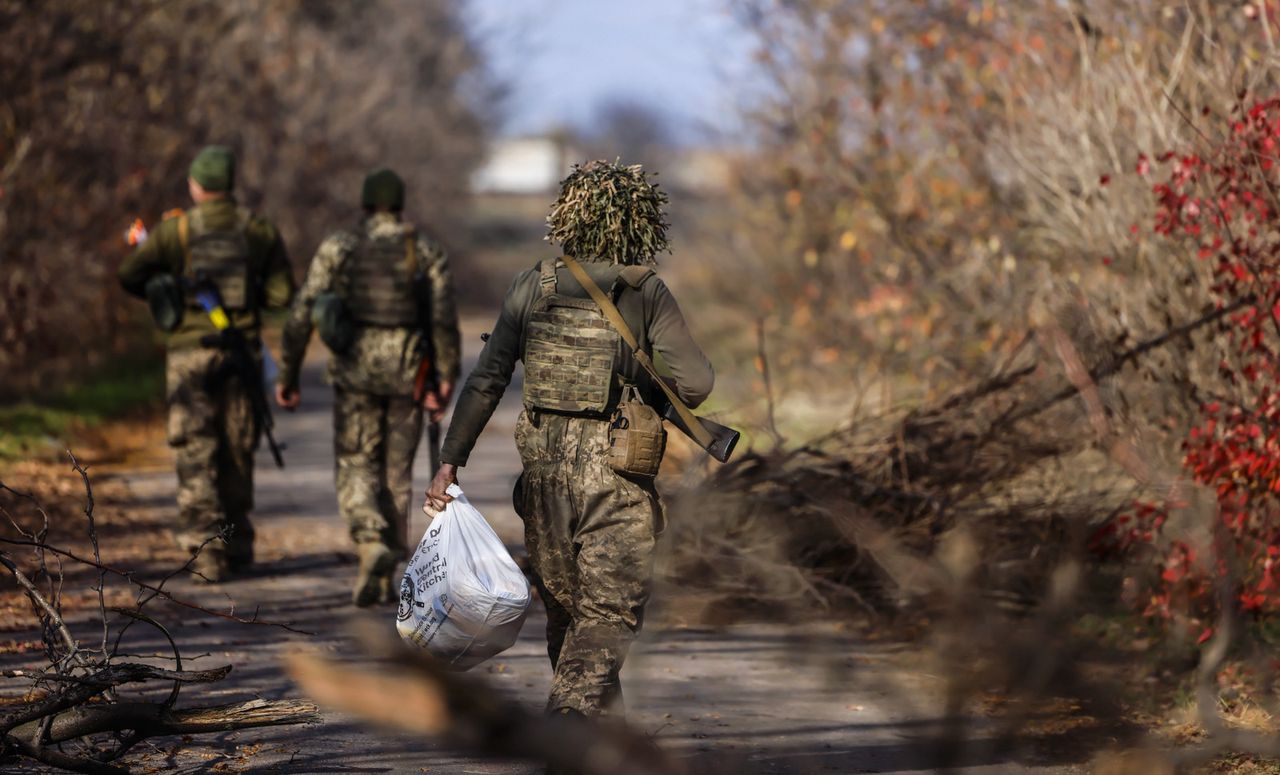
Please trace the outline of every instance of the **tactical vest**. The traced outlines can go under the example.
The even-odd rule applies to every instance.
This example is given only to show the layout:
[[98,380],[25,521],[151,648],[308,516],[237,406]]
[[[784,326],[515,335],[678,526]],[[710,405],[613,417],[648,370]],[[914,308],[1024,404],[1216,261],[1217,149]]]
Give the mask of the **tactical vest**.
[[[219,230],[208,227],[201,209],[197,208],[183,215],[179,227],[186,263],[186,277],[190,279],[206,278],[216,285],[221,295],[224,308],[230,311],[244,310],[256,306],[250,278],[250,250],[246,234],[251,218],[250,212],[244,208],[237,208],[234,225],[226,229]],[[188,290],[187,301],[189,305],[198,307],[193,294]]]
[[403,235],[371,238],[365,230],[350,256],[346,260],[343,273],[346,287],[345,303],[352,320],[358,324],[393,327],[410,327],[418,324],[418,305],[414,281],[417,265],[413,228],[407,226]]
[[620,336],[593,300],[557,294],[556,260],[544,260],[540,265],[540,295],[534,302],[524,333],[524,368],[523,401],[527,407],[568,413],[605,413],[610,407],[610,395],[615,373],[615,358],[620,346]]

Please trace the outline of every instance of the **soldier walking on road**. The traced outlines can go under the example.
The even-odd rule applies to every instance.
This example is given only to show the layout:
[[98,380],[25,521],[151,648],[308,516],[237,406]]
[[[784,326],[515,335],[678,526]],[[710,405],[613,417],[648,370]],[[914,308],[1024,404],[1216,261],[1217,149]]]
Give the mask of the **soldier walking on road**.
[[[178,480],[176,540],[181,547],[198,555],[191,566],[196,578],[215,583],[252,563],[254,532],[249,516],[253,506],[253,456],[263,427],[253,408],[261,399],[259,334],[262,308],[287,308],[295,289],[286,251],[276,227],[238,204],[234,198],[235,157],[227,147],[209,146],[199,152],[190,167],[188,185],[195,207],[163,221],[120,267],[119,280],[127,292],[147,299],[159,326],[168,333],[166,367],[169,443],[174,453]],[[236,357],[215,322],[240,330],[250,347],[256,379],[237,367]],[[197,302],[195,283],[212,282],[221,297],[225,317],[213,320]]]
[[[665,197],[639,167],[596,161],[575,169],[564,181],[550,215],[548,239],[562,246],[564,258],[544,260],[515,278],[487,344],[460,395],[424,509],[438,512],[451,498],[446,494],[509,383],[517,360],[524,361],[524,410],[517,422],[516,441],[523,467],[514,495],[516,509],[524,521],[526,546],[547,613],[548,652],[554,672],[548,711],[592,716],[621,711],[619,673],[630,644],[638,633],[649,591],[655,542],[664,520],[652,477],[662,453],[661,444],[623,457],[644,459],[642,473],[619,472],[617,432],[663,401],[662,394],[613,321],[618,312],[647,363],[653,351],[662,355],[681,400],[694,407],[710,394],[714,376],[711,366],[691,336],[674,297],[652,269],[655,253],[666,248]],[[663,438],[660,419],[650,412],[653,432],[645,438]],[[647,404],[643,411],[636,406],[635,393]]]
[[277,387],[277,403],[290,410],[300,405],[299,371],[314,326],[333,352],[327,374],[335,389],[334,434],[338,504],[358,551],[359,566],[352,599],[358,607],[398,600],[397,565],[408,554],[407,515],[412,488],[412,466],[422,431],[424,407],[433,423],[442,416],[459,373],[460,342],[453,288],[447,259],[442,249],[401,218],[405,189],[402,179],[384,168],[367,175],[362,188],[363,221],[354,228],[329,234],[318,249],[284,328],[282,367]]

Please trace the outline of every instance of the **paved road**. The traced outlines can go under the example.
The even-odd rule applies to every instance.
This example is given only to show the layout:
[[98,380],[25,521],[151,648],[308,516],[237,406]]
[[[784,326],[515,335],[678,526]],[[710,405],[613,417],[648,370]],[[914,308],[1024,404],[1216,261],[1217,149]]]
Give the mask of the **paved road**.
[[[897,678],[903,660],[898,647],[869,645],[830,627],[816,626],[803,633],[763,625],[715,629],[663,625],[659,599],[655,616],[623,674],[632,721],[677,755],[696,759],[695,772],[933,772],[929,738],[940,730],[937,709],[928,707],[928,676],[919,676],[904,686]],[[187,654],[209,654],[194,665],[235,664],[230,678],[200,696],[213,703],[257,696],[273,698],[300,696],[279,667],[278,655],[296,645],[320,646],[341,657],[354,651],[346,628],[363,615],[348,603],[354,560],[336,509],[332,479],[330,396],[317,362],[304,372],[304,407],[298,414],[278,416],[278,436],[289,444],[287,470],[276,471],[264,451],[260,456],[256,518],[261,563],[253,575],[213,591],[179,581],[173,591],[244,612],[257,609],[262,618],[289,621],[318,635],[309,638],[274,629],[231,624],[170,610],[165,617]],[[523,763],[478,761],[436,748],[429,740],[373,732],[340,713],[326,711],[326,722],[319,727],[252,731],[203,738],[176,756],[153,754],[151,763],[168,771],[280,773],[533,773],[541,770]],[[463,473],[463,487],[515,553],[520,549],[520,526],[508,498],[519,464],[511,441],[520,393],[514,388],[502,404]],[[536,604],[516,646],[476,671],[515,701],[535,710],[542,705],[550,678],[542,640],[543,614]],[[966,757],[964,772],[1068,772],[1070,768],[1043,766],[1037,744],[994,750],[977,742]],[[139,507],[171,511],[174,481],[168,470],[127,475]],[[430,478],[423,458],[414,471],[419,492]],[[477,352],[479,326],[469,324],[465,344]],[[421,535],[426,517],[415,511],[411,533]],[[393,611],[375,613],[391,627]]]

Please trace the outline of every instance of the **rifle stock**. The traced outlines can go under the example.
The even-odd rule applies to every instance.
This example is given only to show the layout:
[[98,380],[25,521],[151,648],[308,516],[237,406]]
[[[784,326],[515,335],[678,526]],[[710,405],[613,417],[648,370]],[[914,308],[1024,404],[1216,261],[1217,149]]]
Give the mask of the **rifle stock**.
[[[721,463],[728,461],[740,438],[740,432],[732,428],[717,423],[705,418],[697,417],[697,419],[712,438],[712,443],[704,449],[714,458]],[[668,403],[664,412],[664,418],[690,438],[695,438],[689,428],[688,429],[672,404]]]

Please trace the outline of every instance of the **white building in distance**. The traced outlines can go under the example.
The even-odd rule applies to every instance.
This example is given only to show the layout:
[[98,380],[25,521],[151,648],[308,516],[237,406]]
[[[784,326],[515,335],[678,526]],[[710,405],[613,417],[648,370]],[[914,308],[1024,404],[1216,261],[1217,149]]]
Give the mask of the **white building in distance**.
[[564,142],[550,136],[498,139],[491,145],[488,157],[472,176],[471,187],[475,193],[518,195],[542,194],[554,191],[560,181],[569,171],[571,165]]

